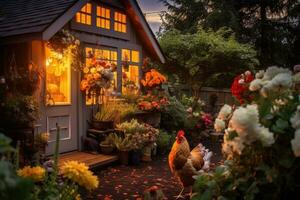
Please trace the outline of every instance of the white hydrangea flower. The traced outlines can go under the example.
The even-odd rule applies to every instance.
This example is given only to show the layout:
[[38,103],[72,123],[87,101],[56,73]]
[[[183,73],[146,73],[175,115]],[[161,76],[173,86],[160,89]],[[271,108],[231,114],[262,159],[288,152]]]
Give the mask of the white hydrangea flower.
[[295,114],[294,114],[290,120],[291,123],[293,128],[296,129],[300,129],[300,104],[297,108],[297,110]]
[[258,71],[255,75],[255,78],[258,79],[262,79],[264,76],[264,72],[265,74],[264,70],[262,70]]
[[225,139],[222,145],[222,151],[230,157],[234,153],[236,153],[240,155],[245,147],[244,143],[243,142],[240,137],[235,137],[234,139],[230,140]]
[[232,107],[226,104],[221,108],[221,109],[219,113],[217,118],[222,120],[224,121],[228,118],[232,111]]
[[297,129],[295,133],[294,139],[291,140],[291,144],[292,148],[293,151],[295,156],[298,157],[300,157],[300,129]]
[[230,121],[230,126],[240,135],[251,134],[255,133],[255,129],[259,123],[259,116],[258,112],[257,107],[256,105],[247,105],[247,107],[241,107],[236,110],[235,111]]
[[291,71],[288,69],[275,66],[272,66],[268,68],[264,74],[263,79],[264,80],[271,80],[277,75],[281,73],[289,73],[290,75]]
[[260,79],[256,79],[254,80],[250,83],[249,90],[252,91],[257,91],[261,89],[263,85],[263,81]]
[[270,132],[268,128],[264,127],[259,127],[257,131],[258,139],[262,142],[263,146],[268,146],[266,147],[270,146],[275,143],[274,134],[271,132]]
[[270,88],[270,90],[277,91],[283,91],[288,89],[292,87],[292,77],[291,73],[279,73],[281,74],[277,74],[265,87]]
[[225,122],[222,120],[217,118],[215,121],[214,126],[215,131],[218,132],[223,132],[221,131],[225,130],[226,126]]

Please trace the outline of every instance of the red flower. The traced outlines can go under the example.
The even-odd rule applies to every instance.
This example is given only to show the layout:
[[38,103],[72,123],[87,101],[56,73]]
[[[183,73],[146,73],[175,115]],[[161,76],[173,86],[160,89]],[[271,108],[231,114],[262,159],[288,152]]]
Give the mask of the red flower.
[[233,82],[231,86],[231,89],[232,95],[236,97],[242,105],[245,101],[246,100],[251,100],[251,98],[249,94],[246,93],[249,93],[249,88],[248,90],[249,85],[254,79],[254,77],[251,72],[246,72],[245,74],[239,75],[236,77],[235,77]]

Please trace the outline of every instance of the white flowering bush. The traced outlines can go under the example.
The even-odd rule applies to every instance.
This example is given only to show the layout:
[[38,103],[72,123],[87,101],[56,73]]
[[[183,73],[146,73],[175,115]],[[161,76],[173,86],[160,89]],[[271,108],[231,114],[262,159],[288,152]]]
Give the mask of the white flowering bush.
[[212,172],[204,174],[197,178],[193,189],[194,193],[192,199],[290,199],[297,194],[300,188],[300,108],[300,90],[299,83],[300,72],[293,72],[288,69],[273,66],[264,71],[259,71],[249,85],[249,89],[251,98],[251,102],[249,103],[231,107],[227,105],[223,106],[215,122],[215,128],[217,132],[225,132],[222,147],[223,154],[225,160],[224,164],[218,167]]

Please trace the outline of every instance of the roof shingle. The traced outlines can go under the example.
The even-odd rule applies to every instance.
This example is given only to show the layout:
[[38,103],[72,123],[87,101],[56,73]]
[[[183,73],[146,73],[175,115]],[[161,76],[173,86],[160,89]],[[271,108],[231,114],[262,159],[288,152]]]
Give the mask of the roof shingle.
[[29,33],[34,33],[41,32],[46,29],[49,25],[65,12],[69,8],[73,6],[78,0],[0,0],[0,37],[12,36]]

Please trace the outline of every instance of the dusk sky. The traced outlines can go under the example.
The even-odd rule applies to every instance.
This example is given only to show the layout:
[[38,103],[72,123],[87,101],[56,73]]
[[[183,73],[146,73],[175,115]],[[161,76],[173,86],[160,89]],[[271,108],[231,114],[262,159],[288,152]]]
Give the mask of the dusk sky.
[[161,24],[161,20],[159,14],[160,13],[151,13],[154,12],[158,12],[166,10],[166,9],[162,3],[158,0],[138,0],[138,2],[143,12],[146,13],[146,18],[152,29],[155,34],[158,31],[159,27]]

